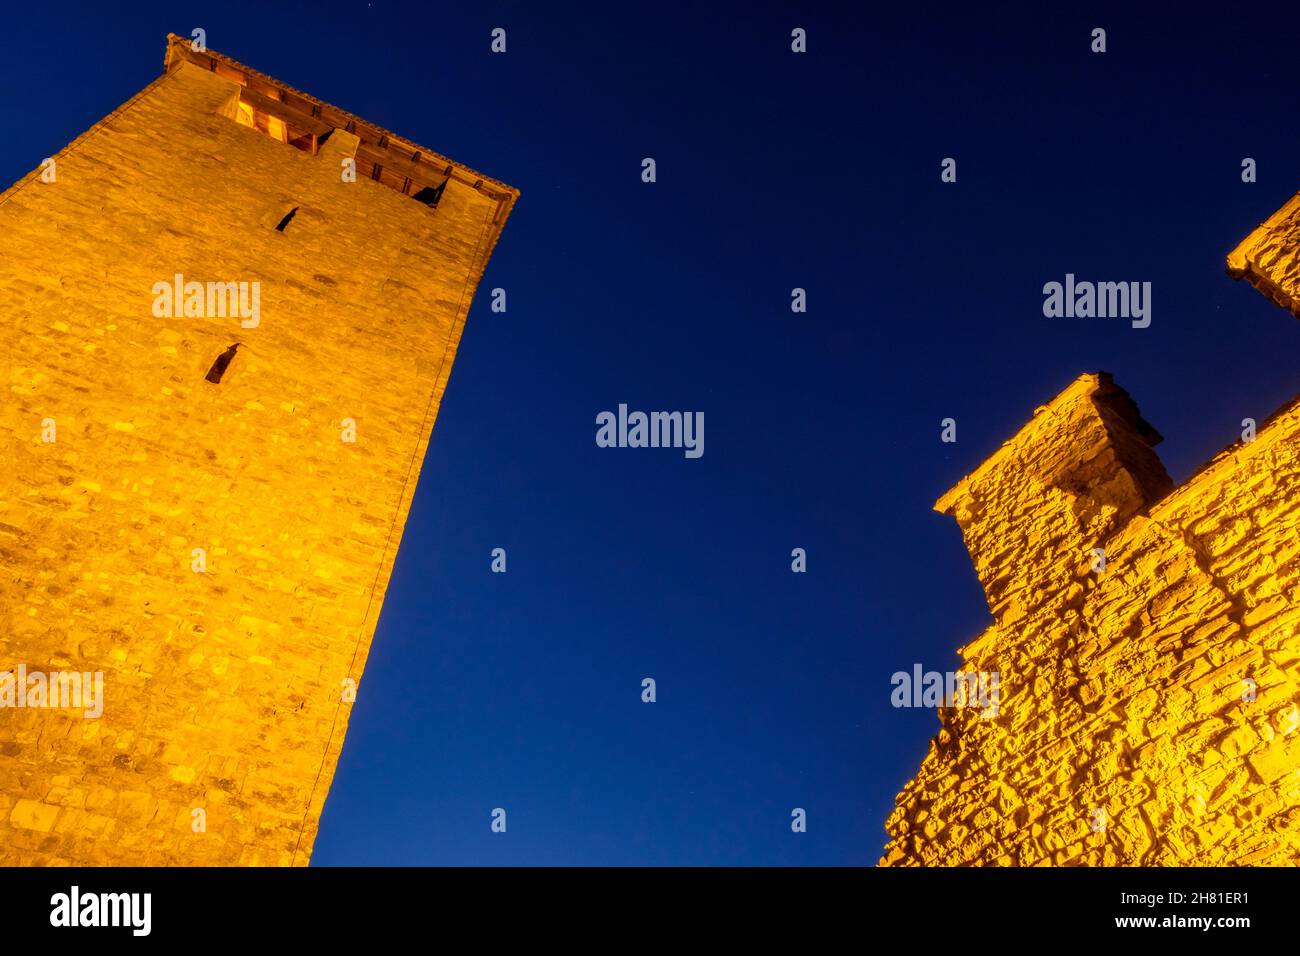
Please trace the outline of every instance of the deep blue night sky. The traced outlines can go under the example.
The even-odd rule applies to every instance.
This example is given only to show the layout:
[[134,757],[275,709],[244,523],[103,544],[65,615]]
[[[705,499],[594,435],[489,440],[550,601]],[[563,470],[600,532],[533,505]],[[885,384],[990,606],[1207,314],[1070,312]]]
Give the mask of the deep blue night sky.
[[[883,821],[939,724],[933,711],[892,709],[889,675],[914,663],[945,671],[989,617],[955,524],[931,504],[1081,371],[1110,370],[1166,439],[1159,452],[1176,481],[1238,436],[1243,416],[1262,420],[1300,389],[1300,323],[1224,273],[1225,253],[1300,187],[1300,124],[1296,124],[1295,27],[1259,9],[1211,18],[1094,6],[1070,13],[840,7],[619,5],[372,3],[341,4],[31,4],[9,11],[0,41],[0,76],[11,115],[0,178],[14,182],[160,73],[166,33],[204,27],[211,48],[523,190],[475,300],[430,447],[316,847],[314,864],[874,864],[884,843]],[[632,408],[704,411],[706,454],[596,447],[595,415],[623,401]],[[1151,328],[1120,320],[1044,318],[1041,288],[1071,271],[1084,279],[1153,282]],[[958,420],[958,443],[940,444],[940,419]],[[1089,53],[1092,27],[1108,30],[1108,53]],[[808,54],[789,52],[794,26],[808,29]],[[491,808],[507,808],[508,833],[490,833]],[[489,572],[494,547],[508,549],[508,574]],[[489,32],[507,29],[508,53],[489,53]],[[790,312],[791,288],[807,288],[808,313]],[[790,573],[791,548],[807,549],[808,573]],[[508,313],[489,310],[490,288],[507,289]],[[958,183],[940,183],[942,158],[958,160]],[[1242,157],[1258,160],[1259,182],[1241,183]],[[808,833],[791,833],[791,808],[807,809]],[[641,159],[657,159],[658,183],[641,183]],[[640,702],[644,676],[658,681],[658,702]]]

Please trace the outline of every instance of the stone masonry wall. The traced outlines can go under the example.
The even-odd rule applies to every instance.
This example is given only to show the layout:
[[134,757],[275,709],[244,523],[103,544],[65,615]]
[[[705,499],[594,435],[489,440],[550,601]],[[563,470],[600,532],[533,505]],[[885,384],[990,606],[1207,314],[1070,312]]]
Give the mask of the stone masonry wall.
[[[56,183],[29,176],[0,197],[0,307],[7,320],[0,355],[0,670],[103,672],[105,705],[99,720],[64,710],[0,710],[0,864],[306,864],[348,723],[345,681],[360,679],[417,478],[472,295],[495,237],[493,200],[453,180],[436,211],[373,181],[343,182],[339,167],[358,139],[339,128],[314,156],[234,122],[237,84],[189,63],[181,63],[56,156]],[[261,325],[245,329],[233,318],[154,318],[152,286],[177,274],[196,281],[261,281]],[[220,385],[204,381],[214,359],[236,341],[242,345]],[[191,570],[195,548],[206,549],[207,573]],[[347,418],[356,420],[356,443],[342,440]],[[45,419],[54,420],[58,440],[43,441]],[[282,233],[275,226],[295,206],[299,210]],[[206,830],[195,832],[196,808],[206,813]]]
[[[964,669],[999,673],[1001,698],[995,716],[970,708],[941,709],[941,728],[889,819],[884,865],[1083,865],[1292,864],[1300,861],[1300,432],[1300,403],[1293,403],[1260,428],[1256,438],[1228,449],[1173,492],[1150,446],[1160,439],[1106,375],[1087,375],[1073,383],[984,465],[941,499],[936,508],[956,517],[990,602],[994,624],[962,650]],[[1096,570],[1095,547],[1105,552],[1104,570]]]
[[1247,280],[1274,302],[1300,316],[1300,250],[1300,194],[1297,194],[1237,246],[1228,256],[1228,274],[1235,278]]

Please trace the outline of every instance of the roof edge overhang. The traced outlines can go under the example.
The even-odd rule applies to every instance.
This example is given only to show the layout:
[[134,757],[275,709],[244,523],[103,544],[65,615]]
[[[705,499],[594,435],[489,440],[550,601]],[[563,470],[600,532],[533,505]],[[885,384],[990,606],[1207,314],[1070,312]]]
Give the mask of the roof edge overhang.
[[489,253],[521,191],[299,90],[210,49],[195,50],[192,39],[168,33],[163,73],[170,73],[186,62],[216,73],[264,97],[268,97],[305,116],[358,137],[358,150],[386,168],[411,172],[417,176],[454,180],[476,190],[497,203],[491,224],[495,234],[488,249]]

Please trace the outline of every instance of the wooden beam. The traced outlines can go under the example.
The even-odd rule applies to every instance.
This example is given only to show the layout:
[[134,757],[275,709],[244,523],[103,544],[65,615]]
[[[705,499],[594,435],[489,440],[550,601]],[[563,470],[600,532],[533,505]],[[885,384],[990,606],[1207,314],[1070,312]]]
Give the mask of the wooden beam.
[[[443,177],[440,169],[427,164],[414,163],[392,150],[380,149],[370,144],[360,143],[357,148],[356,157],[360,158],[424,185],[436,185]],[[430,181],[437,177],[437,181]]]
[[318,138],[333,129],[328,123],[292,108],[278,100],[271,98],[248,87],[240,90],[240,99],[257,109],[309,133]]

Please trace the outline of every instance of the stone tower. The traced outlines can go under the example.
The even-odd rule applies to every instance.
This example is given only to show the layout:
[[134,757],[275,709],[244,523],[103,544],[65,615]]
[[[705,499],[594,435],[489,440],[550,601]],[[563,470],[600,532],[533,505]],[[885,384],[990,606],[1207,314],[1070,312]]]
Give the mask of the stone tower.
[[[967,671],[999,675],[997,707],[941,709],[941,728],[887,823],[886,865],[1293,865],[1300,861],[1300,399],[1294,400],[1174,489],[1152,448],[1160,438],[1106,374],[1083,375],[1046,406],[996,453],[938,501],[936,509],[956,519],[989,602],[993,623],[961,651]],[[1229,255],[1229,272],[1294,311],[1300,298],[1300,203],[1297,196]]]
[[418,476],[470,303],[518,191],[179,37],[169,35],[163,76],[0,196],[0,297],[7,322],[0,353],[0,698],[0,864],[307,864]]

